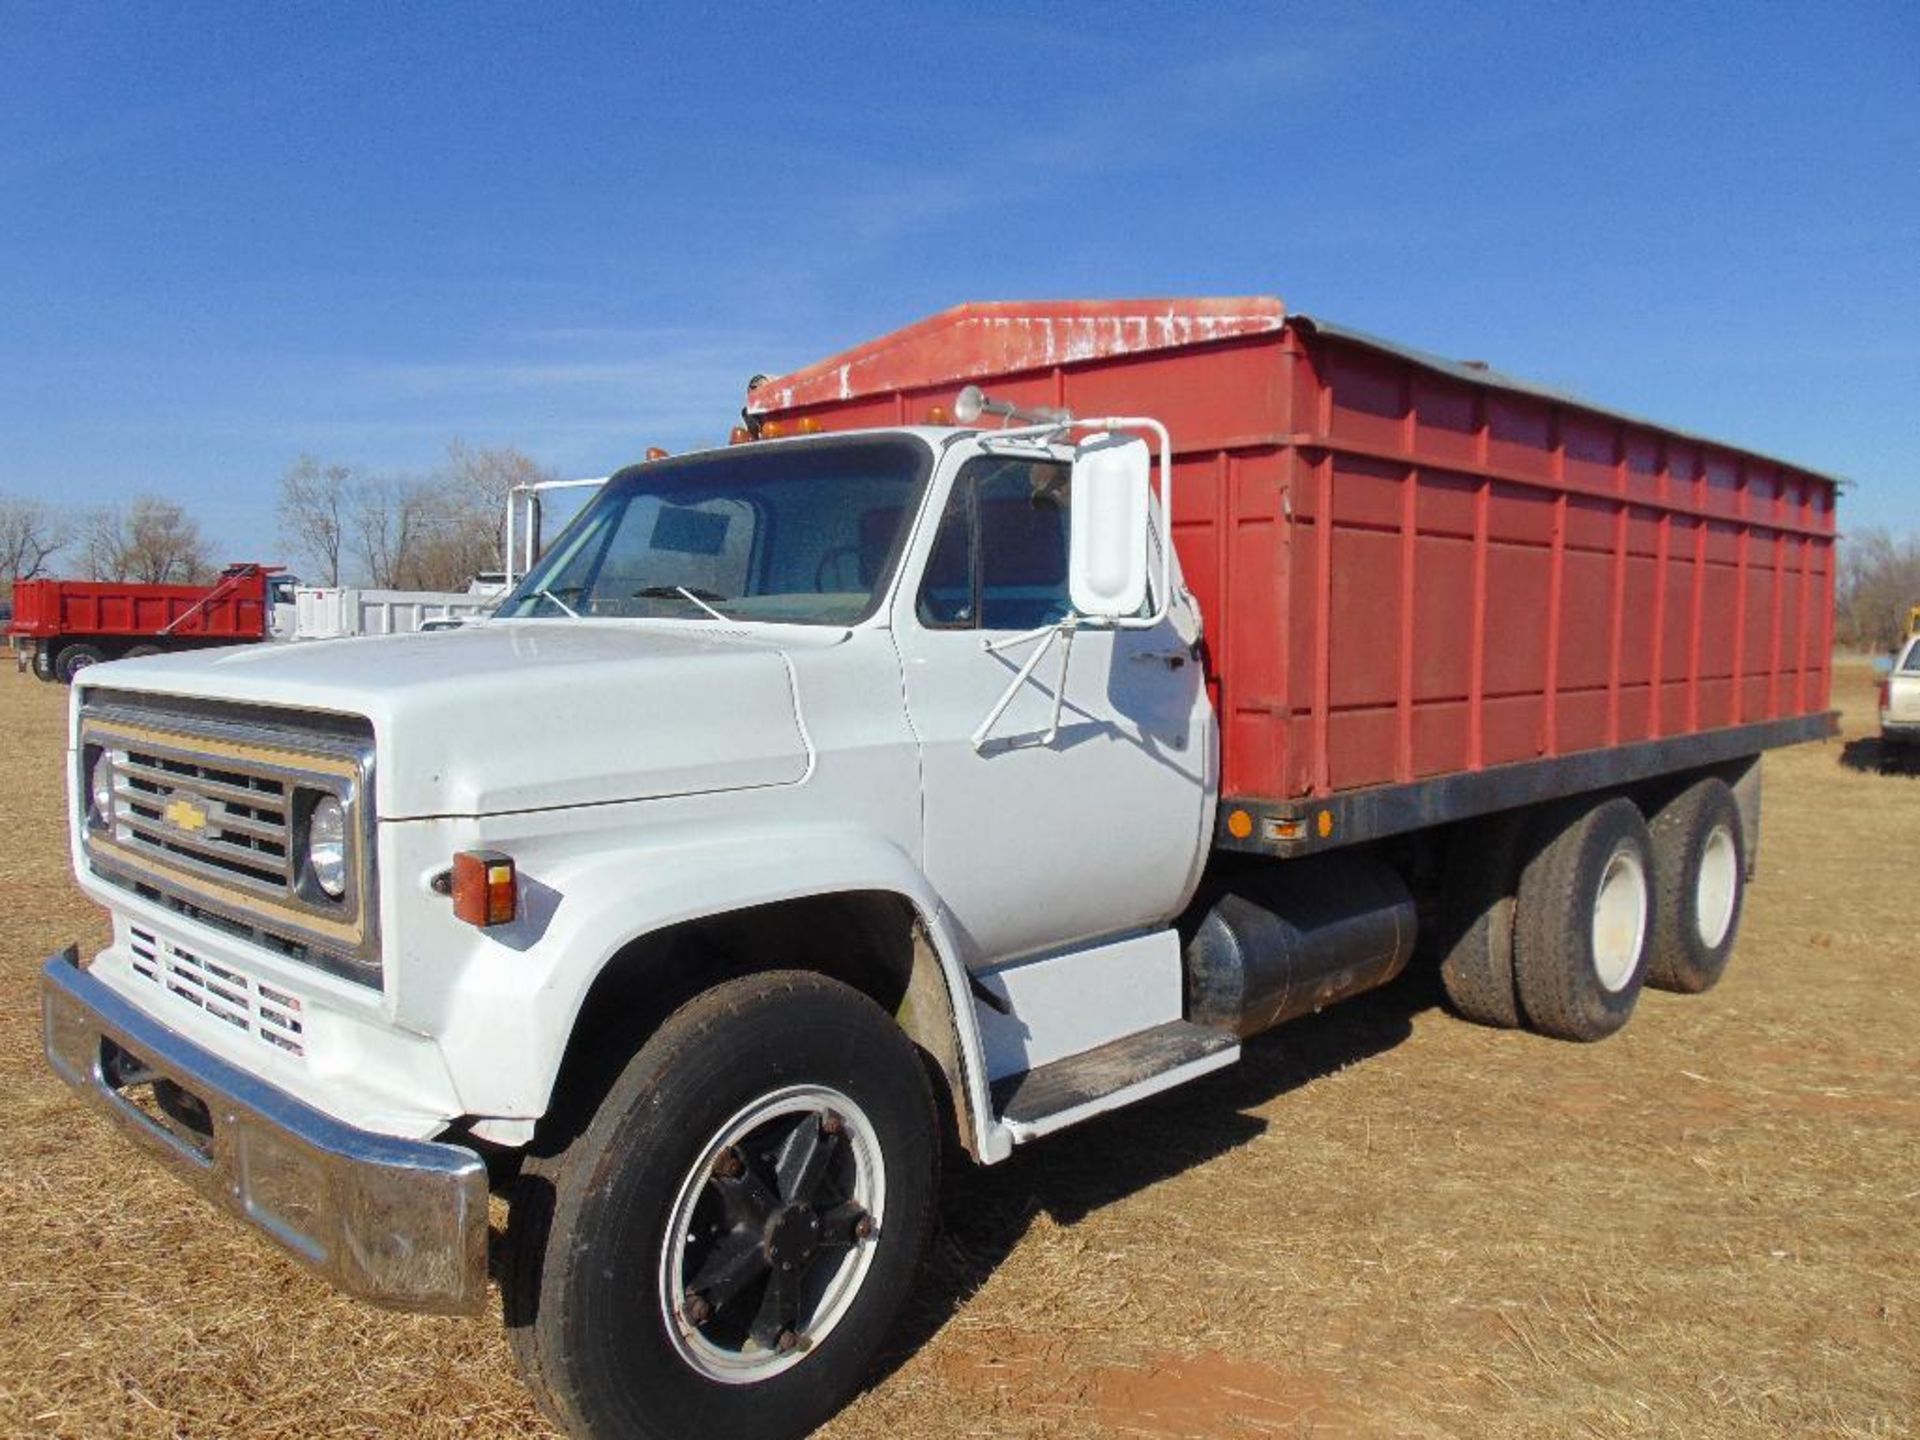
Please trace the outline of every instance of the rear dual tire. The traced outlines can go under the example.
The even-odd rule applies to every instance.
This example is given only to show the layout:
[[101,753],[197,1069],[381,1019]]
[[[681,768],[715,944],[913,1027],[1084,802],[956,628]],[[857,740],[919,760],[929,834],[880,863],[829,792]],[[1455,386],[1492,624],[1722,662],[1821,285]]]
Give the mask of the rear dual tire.
[[1441,982],[1451,1008],[1465,1019],[1494,1028],[1514,1028],[1523,1023],[1515,984],[1513,963],[1515,892],[1526,828],[1520,816],[1500,815],[1460,830],[1449,845],[1445,866]]
[[1582,810],[1562,813],[1522,870],[1516,899],[1513,968],[1519,1007],[1531,1029],[1559,1038],[1591,1043],[1617,1032],[1631,1016],[1648,972],[1655,907],[1655,869],[1652,845],[1644,819],[1631,801],[1615,798]]
[[1656,905],[1653,952],[1646,983],[1660,989],[1697,994],[1716,985],[1726,969],[1737,935],[1743,904],[1747,865],[1746,843],[1739,810],[1730,788],[1721,779],[1701,779],[1663,806],[1650,823],[1654,857]]

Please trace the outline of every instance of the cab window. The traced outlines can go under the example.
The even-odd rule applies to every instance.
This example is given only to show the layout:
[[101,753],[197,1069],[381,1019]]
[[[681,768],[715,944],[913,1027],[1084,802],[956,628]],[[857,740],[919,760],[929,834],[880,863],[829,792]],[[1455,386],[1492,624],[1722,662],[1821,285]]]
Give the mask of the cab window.
[[983,455],[968,462],[956,478],[931,551],[917,606],[921,623],[935,628],[1025,631],[1055,623],[1068,615],[1068,466],[1057,462]]

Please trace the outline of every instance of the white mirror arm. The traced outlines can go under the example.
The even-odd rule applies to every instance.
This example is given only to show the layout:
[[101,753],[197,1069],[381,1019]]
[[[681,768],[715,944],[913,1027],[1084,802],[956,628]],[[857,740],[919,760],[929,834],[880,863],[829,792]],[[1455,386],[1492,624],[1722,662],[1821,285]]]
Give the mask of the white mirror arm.
[[1009,682],[992,708],[969,738],[976,753],[984,749],[993,728],[1011,704],[1022,687],[1029,681],[1056,638],[1062,641],[1061,660],[1058,680],[1056,684],[1050,725],[1042,740],[1042,744],[1051,744],[1058,735],[1073,632],[1077,627],[1076,619],[1070,617],[1064,621],[998,640],[982,640],[982,650],[993,653],[1036,641],[1040,642]]

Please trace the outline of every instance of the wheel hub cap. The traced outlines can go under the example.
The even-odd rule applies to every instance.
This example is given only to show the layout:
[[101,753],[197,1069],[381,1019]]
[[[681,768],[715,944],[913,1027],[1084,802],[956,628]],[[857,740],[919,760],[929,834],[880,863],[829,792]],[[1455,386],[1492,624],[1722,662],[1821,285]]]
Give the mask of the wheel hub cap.
[[843,1318],[865,1278],[878,1244],[885,1200],[884,1163],[872,1125],[848,1097],[823,1087],[795,1086],[748,1105],[714,1136],[683,1183],[663,1239],[659,1297],[669,1336],[684,1361],[706,1377],[726,1383],[757,1383],[795,1364]]
[[821,1219],[810,1206],[803,1204],[784,1206],[768,1219],[764,1233],[763,1253],[770,1266],[786,1270],[804,1270],[812,1262],[818,1250],[821,1231]]

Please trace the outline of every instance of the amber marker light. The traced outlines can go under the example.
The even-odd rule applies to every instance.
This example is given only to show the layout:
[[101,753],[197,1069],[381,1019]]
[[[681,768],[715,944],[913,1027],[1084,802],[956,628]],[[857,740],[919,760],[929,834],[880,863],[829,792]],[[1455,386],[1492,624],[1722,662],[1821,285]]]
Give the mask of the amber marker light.
[[647,448],[644,458],[648,461],[655,461],[669,457],[671,452],[661,447],[655,446]]
[[1226,828],[1233,838],[1243,840],[1248,838],[1253,832],[1254,822],[1250,813],[1241,809],[1234,809],[1227,817]]
[[512,857],[496,851],[458,852],[453,858],[451,888],[455,916],[462,921],[483,928],[509,923],[515,918],[517,899],[516,867]]
[[821,421],[816,417],[808,416],[798,421],[796,427],[796,433],[805,435],[820,433],[822,429]]
[[745,426],[733,426],[730,432],[728,444],[734,445],[747,443],[753,438]]

